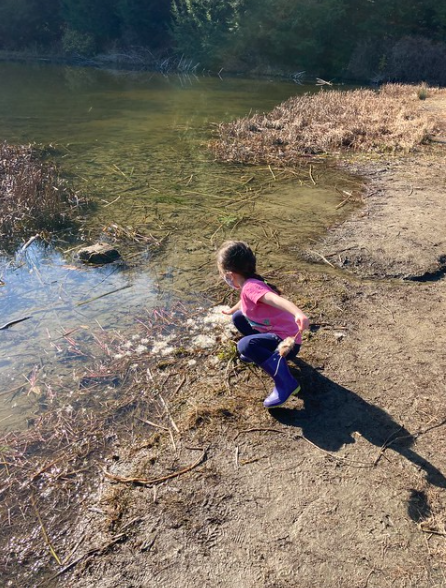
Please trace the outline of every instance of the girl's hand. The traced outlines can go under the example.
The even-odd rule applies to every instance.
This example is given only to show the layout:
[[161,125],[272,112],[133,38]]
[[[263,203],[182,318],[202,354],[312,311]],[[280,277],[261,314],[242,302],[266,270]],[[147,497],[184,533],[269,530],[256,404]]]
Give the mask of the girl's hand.
[[237,310],[240,310],[241,306],[241,301],[239,300],[233,307],[227,310],[226,309],[222,309],[222,313],[226,315],[230,315],[234,314]]
[[295,321],[301,333],[305,330],[309,328],[310,323],[309,319],[304,313],[300,311],[300,312],[295,314]]

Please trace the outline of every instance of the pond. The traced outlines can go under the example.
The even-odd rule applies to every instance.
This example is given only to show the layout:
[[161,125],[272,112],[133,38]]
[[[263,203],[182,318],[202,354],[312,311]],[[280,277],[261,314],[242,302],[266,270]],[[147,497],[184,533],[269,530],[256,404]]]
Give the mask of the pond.
[[[29,316],[26,320],[0,332],[0,430],[23,428],[29,419],[48,405],[49,380],[81,373],[89,354],[80,352],[75,362],[65,356],[74,338],[87,344],[99,332],[119,331],[130,335],[136,318],[156,308],[166,308],[181,302],[190,306],[211,306],[209,291],[218,281],[213,255],[221,242],[228,238],[246,239],[259,254],[260,268],[264,272],[277,267],[299,267],[299,252],[345,215],[345,208],[337,210],[343,192],[357,188],[359,181],[320,163],[290,172],[268,167],[247,167],[216,163],[206,147],[218,123],[259,111],[267,111],[290,96],[319,89],[276,80],[185,76],[43,65],[0,63],[0,139],[12,143],[37,143],[51,146],[61,172],[81,194],[88,196],[95,205],[84,217],[80,234],[64,241],[63,235],[50,246],[36,239],[24,252],[0,256],[0,324]],[[122,263],[96,268],[83,266],[75,260],[77,246],[125,235],[129,238],[119,241]],[[150,235],[150,240],[138,242],[137,234]]]

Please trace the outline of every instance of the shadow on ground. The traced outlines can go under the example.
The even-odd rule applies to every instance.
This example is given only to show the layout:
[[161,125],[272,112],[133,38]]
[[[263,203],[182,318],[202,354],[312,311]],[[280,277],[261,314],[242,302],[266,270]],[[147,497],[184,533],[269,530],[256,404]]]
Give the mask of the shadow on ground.
[[[369,442],[383,450],[392,449],[424,471],[428,482],[442,488],[446,488],[446,479],[442,472],[412,449],[415,437],[383,410],[366,401],[350,390],[328,379],[317,370],[297,358],[296,363],[300,368],[299,376],[303,390],[298,396],[305,402],[303,410],[281,407],[270,411],[273,417],[286,426],[299,427],[304,437],[325,451],[337,452],[346,444],[355,443],[354,433],[358,433]],[[412,518],[418,520],[426,514],[426,508],[417,504]],[[413,502],[420,502],[418,497]]]

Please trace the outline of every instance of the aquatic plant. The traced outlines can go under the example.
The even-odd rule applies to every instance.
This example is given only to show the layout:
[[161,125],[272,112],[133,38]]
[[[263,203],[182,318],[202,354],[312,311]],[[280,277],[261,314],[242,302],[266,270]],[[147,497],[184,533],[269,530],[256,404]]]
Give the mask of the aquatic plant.
[[55,164],[45,160],[44,151],[34,146],[16,146],[3,143],[0,147],[0,238],[4,247],[10,246],[38,231],[52,232],[68,226],[74,221],[76,211],[82,203],[76,191],[69,188],[59,176],[57,168]]

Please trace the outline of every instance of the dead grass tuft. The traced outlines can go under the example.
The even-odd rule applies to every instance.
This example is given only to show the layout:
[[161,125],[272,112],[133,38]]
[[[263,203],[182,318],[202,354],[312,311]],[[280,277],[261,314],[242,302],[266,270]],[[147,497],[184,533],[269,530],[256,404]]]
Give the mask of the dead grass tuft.
[[77,194],[66,186],[59,176],[55,165],[43,160],[44,156],[37,148],[30,146],[15,146],[2,143],[0,149],[0,235],[3,240],[9,242],[24,238],[37,231],[44,230],[48,231],[59,230],[70,224],[74,217],[73,213],[80,203]]
[[[345,149],[370,152],[408,152],[428,140],[435,130],[435,120],[420,108],[419,92],[426,93],[426,87],[389,84],[376,91],[368,89],[360,89],[352,91],[321,91],[317,94],[294,97],[281,104],[267,114],[260,114],[219,125],[219,138],[209,145],[219,160],[253,164],[258,163],[294,163],[301,155],[336,152]],[[429,97],[440,90],[429,89]]]

